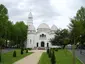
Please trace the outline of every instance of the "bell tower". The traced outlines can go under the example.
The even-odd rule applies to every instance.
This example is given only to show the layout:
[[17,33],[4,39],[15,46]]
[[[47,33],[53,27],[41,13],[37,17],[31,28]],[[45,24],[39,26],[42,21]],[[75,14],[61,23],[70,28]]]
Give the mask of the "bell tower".
[[27,43],[26,48],[33,48],[34,46],[35,33],[35,28],[33,24],[33,17],[31,12],[29,12],[27,24],[28,25],[27,36]]
[[28,26],[33,24],[33,17],[31,11],[28,16]]

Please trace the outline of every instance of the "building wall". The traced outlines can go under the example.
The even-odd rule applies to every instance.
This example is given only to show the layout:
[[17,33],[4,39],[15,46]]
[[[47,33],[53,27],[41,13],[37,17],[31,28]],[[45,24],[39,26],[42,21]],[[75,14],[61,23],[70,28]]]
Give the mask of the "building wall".
[[27,42],[27,48],[34,48],[35,40],[35,34],[28,34],[27,39],[28,37]]

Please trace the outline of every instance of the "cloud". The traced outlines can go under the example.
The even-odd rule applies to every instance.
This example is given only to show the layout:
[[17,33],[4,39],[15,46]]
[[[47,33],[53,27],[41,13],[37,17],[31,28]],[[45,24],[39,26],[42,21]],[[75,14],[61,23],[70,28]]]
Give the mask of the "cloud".
[[77,11],[81,6],[85,6],[84,1],[85,3],[85,0],[19,0],[21,1],[17,0],[0,0],[0,3],[5,5],[7,8],[9,12],[8,15],[9,13],[9,19],[13,21],[15,23],[17,21],[25,21],[23,22],[27,23],[29,11],[31,9],[33,16],[34,22],[33,20],[35,27],[38,27],[39,24],[43,22],[49,24],[51,27],[54,23],[57,27],[62,28],[67,28],[67,26],[70,22],[70,19],[68,18],[71,18],[75,16]]

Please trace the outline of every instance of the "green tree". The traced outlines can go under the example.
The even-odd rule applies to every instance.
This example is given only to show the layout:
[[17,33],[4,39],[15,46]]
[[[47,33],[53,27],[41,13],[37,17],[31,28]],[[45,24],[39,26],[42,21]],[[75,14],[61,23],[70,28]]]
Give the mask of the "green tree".
[[[73,64],[76,64],[75,59],[75,47],[77,46],[75,46],[79,41],[81,45],[82,43],[83,45],[85,38],[84,40],[85,36],[84,37],[85,33],[85,8],[83,7],[81,7],[77,12],[75,17],[72,19],[71,18],[71,22],[69,26],[70,32],[71,30],[70,36],[71,44],[73,44],[73,48],[72,46],[73,50],[72,48],[73,52]],[[79,39],[82,38],[83,37],[83,39]],[[81,37],[80,38],[80,36],[81,36]]]
[[23,21],[19,22],[16,22],[16,24],[14,24],[13,29],[14,29],[12,35],[14,36],[12,38],[15,43],[16,46],[17,44],[17,47],[23,47],[24,45],[25,40],[26,42],[27,34],[27,25],[25,25]]
[[51,39],[50,40],[51,44],[54,45],[59,45],[63,47],[64,50],[65,46],[69,43],[69,33],[67,29],[61,29],[63,30],[58,29],[55,33],[55,37]]

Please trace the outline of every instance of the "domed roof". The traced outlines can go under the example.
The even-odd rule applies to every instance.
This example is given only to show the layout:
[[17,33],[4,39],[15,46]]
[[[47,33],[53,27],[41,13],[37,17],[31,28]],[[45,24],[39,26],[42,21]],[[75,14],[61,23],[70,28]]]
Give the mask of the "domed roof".
[[50,28],[47,24],[43,23],[39,25],[38,28],[38,29],[43,28],[50,29]]
[[54,24],[51,28],[51,30],[57,30],[57,28]]
[[29,25],[28,28],[28,30],[35,30],[35,29],[34,25]]

